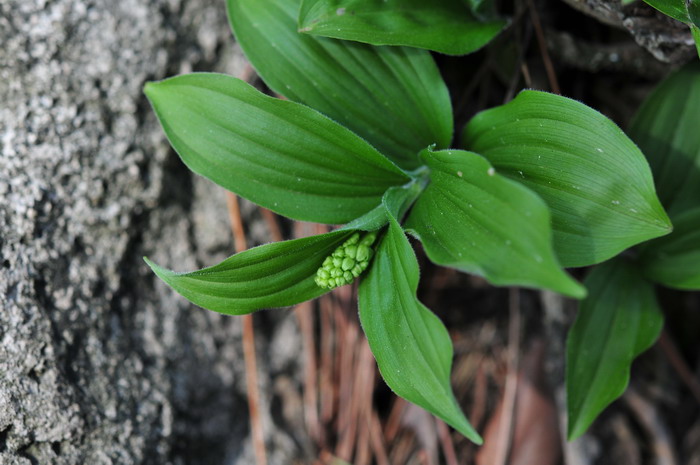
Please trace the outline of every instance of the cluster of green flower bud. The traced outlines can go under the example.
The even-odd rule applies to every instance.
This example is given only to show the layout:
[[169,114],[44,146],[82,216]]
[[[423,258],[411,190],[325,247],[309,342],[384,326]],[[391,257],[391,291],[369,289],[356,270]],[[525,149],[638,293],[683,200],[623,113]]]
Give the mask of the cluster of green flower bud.
[[360,239],[360,235],[357,231],[328,257],[323,262],[322,266],[318,269],[315,280],[316,284],[322,288],[332,289],[341,286],[352,283],[367,267],[372,257],[373,251],[371,247],[377,236],[376,232],[369,232]]

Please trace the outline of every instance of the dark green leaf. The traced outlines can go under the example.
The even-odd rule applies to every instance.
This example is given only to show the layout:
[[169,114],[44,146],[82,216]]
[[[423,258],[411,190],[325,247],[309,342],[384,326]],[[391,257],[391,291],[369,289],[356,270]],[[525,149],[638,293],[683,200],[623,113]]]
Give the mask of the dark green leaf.
[[322,112],[360,135],[401,166],[411,170],[418,166],[417,152],[435,142],[442,147],[448,146],[452,138],[453,128],[450,98],[446,87],[429,53],[417,49],[376,47],[310,36],[297,33],[297,16],[301,0],[227,0],[229,17],[238,40],[250,61],[268,85],[274,90],[292,100],[306,104]]
[[407,182],[410,178],[363,140],[333,121],[306,106],[265,96],[244,82],[225,75],[201,73],[181,76],[156,83],[149,83],[145,90],[172,145],[191,170],[260,205],[293,219],[333,224],[347,222],[362,215],[378,205],[387,188]]
[[656,196],[650,169],[643,155],[630,139],[611,121],[596,111],[574,100],[543,92],[524,91],[508,104],[480,113],[472,119],[464,130],[463,147],[485,156],[500,173],[524,184],[542,197],[551,209],[554,247],[561,263],[566,267],[591,265],[607,259],[633,245],[668,233],[671,229],[670,223]]
[[357,41],[377,45],[402,45],[427,49],[453,55],[464,55],[475,51],[482,47],[495,37],[505,27],[506,21],[481,22],[472,13],[462,0],[434,0],[430,2],[418,0],[303,0],[299,18],[300,31],[333,38]]
[[464,416],[454,397],[450,384],[450,376],[453,352],[449,334],[438,318],[417,300],[418,264],[410,245],[396,220],[391,215],[389,229],[378,248],[368,273],[359,286],[360,321],[382,375],[387,384],[396,394],[434,414],[476,443],[481,444],[482,440]]
[[691,23],[692,23],[692,27],[696,28],[700,28],[700,0],[686,0],[687,13]]
[[674,231],[669,235],[650,242],[643,252],[642,259],[646,276],[658,283],[674,288],[690,290],[700,290],[700,205],[694,209],[687,210],[673,217]]
[[644,0],[645,2],[666,15],[685,23],[690,23],[690,17],[689,19],[685,3],[686,0]]
[[178,273],[165,269],[146,259],[147,263],[160,278],[188,300],[206,309],[226,314],[239,315],[265,308],[287,306],[292,305],[318,297],[328,291],[317,286],[314,280],[317,271],[326,257],[330,254],[354,232],[352,231],[336,231],[326,234],[288,241],[268,244],[245,251],[232,256],[217,265],[189,273]]
[[423,243],[426,253],[433,262],[485,277],[494,284],[549,288],[570,296],[582,298],[586,290],[561,269],[553,252],[549,212],[545,203],[534,193],[518,183],[498,174],[485,158],[473,153],[457,150],[433,152],[425,149],[421,156],[431,170],[431,182],[417,201],[405,225],[417,235]]
[[581,436],[602,410],[625,391],[629,379],[630,365],[635,358],[653,344],[660,332],[663,322],[663,318],[655,298],[653,286],[642,277],[635,267],[619,259],[615,259],[593,269],[584,283],[589,291],[589,296],[581,303],[578,316],[568,335],[567,348],[567,373],[566,377],[569,424],[569,440]]
[[649,161],[654,177],[659,198],[673,220],[675,215],[688,209],[700,206],[700,64],[696,61],[673,74],[658,87],[643,104],[631,125],[629,132],[630,136],[640,147]]

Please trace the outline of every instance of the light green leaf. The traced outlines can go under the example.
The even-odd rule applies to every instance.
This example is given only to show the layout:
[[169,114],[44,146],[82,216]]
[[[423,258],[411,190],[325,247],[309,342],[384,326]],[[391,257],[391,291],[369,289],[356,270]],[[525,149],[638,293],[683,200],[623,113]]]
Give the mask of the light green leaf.
[[377,45],[402,45],[432,50],[452,55],[464,55],[475,51],[487,44],[502,30],[507,23],[503,20],[484,22],[479,21],[462,0],[434,0],[430,2],[418,0],[303,0],[299,18],[300,31],[322,36],[362,42]]
[[558,264],[553,250],[549,211],[545,203],[534,193],[518,183],[498,174],[486,159],[474,153],[458,150],[432,152],[427,149],[420,154],[431,171],[431,182],[415,204],[405,224],[423,243],[427,255],[433,262],[479,275],[497,285],[517,285],[548,288],[581,299],[585,294],[585,289],[562,270]]
[[147,263],[160,278],[180,294],[193,303],[206,309],[225,314],[236,315],[244,314],[265,308],[287,306],[310,300],[324,294],[328,290],[318,287],[314,280],[317,270],[325,259],[329,255],[354,232],[344,230],[305,238],[269,244],[250,249],[232,256],[217,265],[192,272],[178,273],[165,269],[146,259]]
[[300,0],[227,0],[229,16],[236,37],[253,66],[272,89],[292,100],[311,106],[360,135],[388,157],[407,170],[418,167],[417,153],[429,144],[435,143],[442,147],[448,146],[452,140],[453,124],[449,94],[436,66],[428,52],[405,48],[375,47],[300,34],[296,31]]
[[661,84],[657,88],[643,104],[634,119],[629,130],[630,137],[639,145],[650,163],[659,197],[671,217],[688,209],[700,206],[700,64],[696,61],[673,74]]
[[186,75],[147,85],[145,90],[172,145],[190,169],[227,189],[280,214],[298,220],[335,224],[348,222],[371,210],[381,202],[382,195],[391,186],[405,184],[410,178],[367,143],[345,128],[306,106],[265,96],[246,83],[226,75],[201,73]]
[[500,173],[522,183],[540,195],[549,206],[552,216],[554,248],[564,267],[585,266],[603,261],[636,244],[668,233],[671,229],[670,223],[656,196],[650,169],[643,155],[630,139],[611,121],[596,111],[574,100],[538,91],[522,91],[511,103],[477,114],[466,127],[463,136],[464,147],[486,157]]
[[567,343],[567,368],[566,379],[569,422],[568,433],[570,441],[581,436],[604,408],[623,393],[629,382],[630,365],[635,358],[651,346],[657,338],[663,325],[663,317],[656,300],[653,285],[645,280],[634,265],[629,264],[620,259],[615,259],[593,269],[584,282],[590,294],[581,304],[577,318],[569,333]]
[[686,0],[643,0],[648,4],[666,15],[690,25],[690,17],[689,19],[685,3]]
[[700,26],[694,25],[689,26],[691,30],[691,34],[695,43],[697,54],[698,52],[698,56],[700,59]]
[[689,209],[673,217],[674,231],[669,235],[652,241],[643,250],[641,260],[644,266],[644,272],[649,279],[669,287],[688,290],[700,290],[700,205],[694,209]]
[[378,248],[368,274],[361,282],[359,289],[359,303],[361,323],[382,375],[387,384],[396,394],[436,415],[475,443],[482,444],[482,439],[465,418],[453,394],[450,384],[450,376],[453,352],[449,334],[438,318],[416,299],[418,279],[418,263],[409,243],[395,219],[391,215],[389,229]]

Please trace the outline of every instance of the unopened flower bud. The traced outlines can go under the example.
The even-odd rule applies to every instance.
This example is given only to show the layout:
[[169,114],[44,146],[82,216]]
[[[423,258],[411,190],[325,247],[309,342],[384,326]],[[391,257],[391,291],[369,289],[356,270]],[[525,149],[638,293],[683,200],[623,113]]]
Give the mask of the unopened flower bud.
[[376,232],[369,232],[360,237],[360,233],[356,232],[340,246],[333,251],[330,256],[326,257],[321,266],[317,271],[315,279],[316,284],[320,287],[330,289],[352,283],[368,266],[373,254],[371,247],[377,236]]

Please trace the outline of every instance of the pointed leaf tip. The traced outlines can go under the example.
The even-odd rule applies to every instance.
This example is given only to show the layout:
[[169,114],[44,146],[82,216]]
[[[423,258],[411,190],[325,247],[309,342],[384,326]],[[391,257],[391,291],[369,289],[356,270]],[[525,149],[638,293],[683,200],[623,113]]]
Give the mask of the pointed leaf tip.
[[524,91],[508,104],[478,113],[464,129],[462,142],[466,148],[486,157],[498,172],[532,189],[546,202],[551,212],[554,248],[563,267],[588,266],[605,260],[638,243],[667,234],[670,229],[670,222],[656,194],[650,168],[639,148],[608,118],[591,108],[574,100],[540,91]]
[[418,281],[418,263],[409,243],[397,221],[391,215],[389,230],[380,243],[367,276],[360,282],[359,293],[360,321],[383,378],[387,384],[396,394],[436,415],[476,444],[484,442],[465,417],[453,394],[450,382],[450,374],[452,366],[453,350],[449,334],[439,318],[420,302],[416,296]]
[[487,160],[475,153],[459,150],[430,151],[425,149],[420,155],[431,170],[431,182],[416,202],[404,226],[419,237],[429,258],[435,263],[478,275],[497,285],[516,285],[550,289],[575,298],[583,298],[587,292],[583,286],[561,269],[553,250],[549,211],[546,205],[536,194],[520,184],[497,173]]

